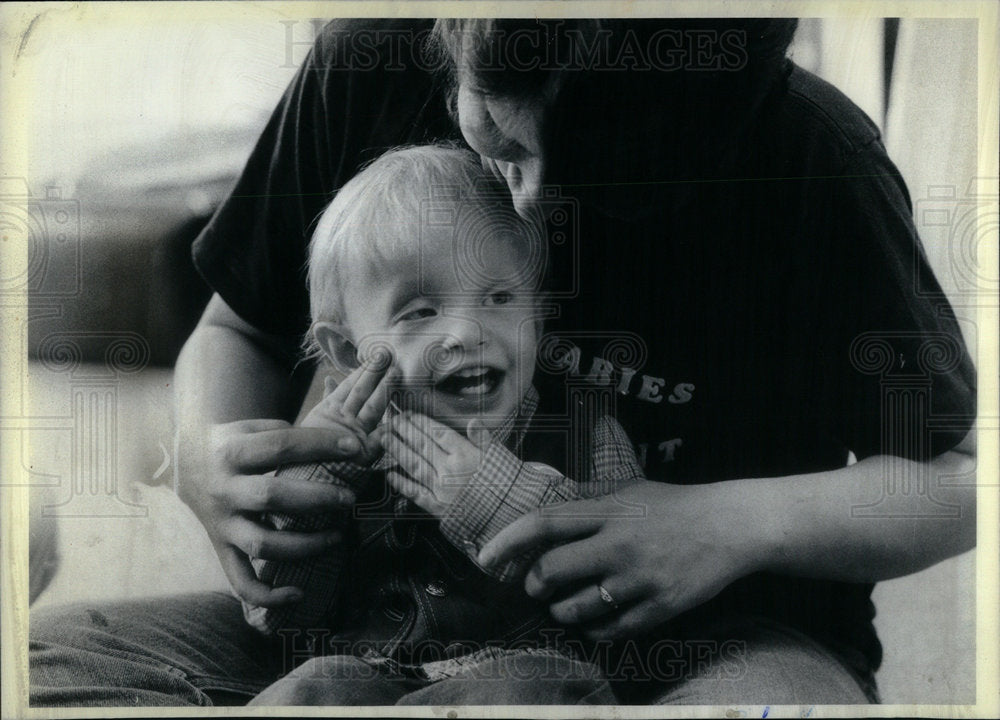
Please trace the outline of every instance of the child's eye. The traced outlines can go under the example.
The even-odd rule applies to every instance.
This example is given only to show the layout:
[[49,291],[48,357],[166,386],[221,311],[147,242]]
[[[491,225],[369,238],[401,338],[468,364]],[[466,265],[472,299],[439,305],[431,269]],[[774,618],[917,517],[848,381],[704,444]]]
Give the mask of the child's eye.
[[484,302],[485,305],[496,306],[508,304],[512,299],[512,293],[505,291],[500,291],[489,294]]
[[437,312],[434,308],[428,307],[422,307],[408,312],[400,316],[399,320],[406,321],[410,321],[422,319],[435,316]]

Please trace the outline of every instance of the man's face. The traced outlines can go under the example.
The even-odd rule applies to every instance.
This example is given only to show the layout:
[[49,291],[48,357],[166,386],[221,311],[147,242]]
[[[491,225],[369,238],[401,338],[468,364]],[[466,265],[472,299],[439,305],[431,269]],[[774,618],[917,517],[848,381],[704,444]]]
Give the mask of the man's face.
[[[501,238],[473,245],[466,237],[456,237],[450,228],[423,227],[419,262],[396,263],[397,266],[359,273],[346,287],[347,320],[361,359],[371,356],[380,347],[392,353],[405,406],[433,417],[464,433],[470,419],[480,418],[492,429],[518,409],[533,377],[537,340],[537,307],[533,273],[527,272],[520,241]],[[462,271],[474,251],[477,265],[489,272]]]
[[505,181],[511,192],[515,208],[522,217],[527,217],[538,205],[545,176],[545,151],[542,132],[546,103],[542,94],[523,98],[491,95],[478,88],[467,73],[460,73],[457,106],[460,130],[470,147],[482,157],[486,167]]

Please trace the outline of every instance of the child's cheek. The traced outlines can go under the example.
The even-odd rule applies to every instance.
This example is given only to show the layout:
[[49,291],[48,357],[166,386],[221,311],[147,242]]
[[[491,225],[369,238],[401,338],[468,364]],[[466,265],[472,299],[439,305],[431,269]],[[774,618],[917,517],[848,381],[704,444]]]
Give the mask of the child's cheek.
[[400,338],[396,343],[395,363],[402,376],[402,382],[406,384],[426,384],[433,373],[431,367],[436,361],[440,352],[436,350],[432,343],[420,341],[427,339],[418,336],[411,338]]
[[357,347],[357,360],[359,364],[378,359],[379,364],[392,360],[397,357],[398,350],[392,336],[379,334],[369,334],[360,340]]

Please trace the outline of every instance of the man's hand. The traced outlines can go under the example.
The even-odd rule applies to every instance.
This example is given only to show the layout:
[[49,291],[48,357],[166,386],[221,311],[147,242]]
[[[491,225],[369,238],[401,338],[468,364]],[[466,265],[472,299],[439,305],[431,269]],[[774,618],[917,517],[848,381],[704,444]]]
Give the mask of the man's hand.
[[388,473],[388,482],[399,492],[436,517],[442,518],[479,467],[483,455],[490,442],[490,434],[480,420],[471,420],[467,429],[468,439],[446,426],[424,415],[404,413],[391,419],[382,441],[386,452],[398,462],[403,472],[393,470]]
[[[551,615],[560,623],[576,625],[590,638],[634,637],[711,598],[731,582],[754,570],[751,537],[743,528],[744,517],[728,517],[716,485],[679,486],[641,480],[609,496],[543,507],[516,520],[484,547],[478,558],[481,565],[498,567],[524,553],[557,544],[538,558],[525,577],[525,592],[537,599],[549,602]],[[598,586],[604,587],[610,599],[603,599]]]
[[255,605],[272,607],[299,600],[302,594],[295,588],[271,588],[258,581],[250,563],[250,557],[292,560],[318,554],[339,539],[338,533],[305,533],[279,532],[265,525],[260,518],[269,512],[314,513],[330,511],[354,505],[354,495],[345,489],[308,481],[274,477],[273,472],[277,466],[290,463],[353,458],[363,449],[352,428],[293,428],[285,421],[268,419],[238,421],[210,426],[200,446],[187,445],[195,452],[180,456],[175,490],[206,528],[229,582],[240,597]]
[[337,532],[300,533],[274,530],[261,519],[268,513],[306,514],[327,512],[352,506],[356,498],[349,490],[325,484],[274,476],[273,472],[279,465],[339,460],[366,463],[380,451],[378,440],[370,435],[388,401],[386,388],[389,372],[385,364],[368,363],[357,369],[324,399],[309,416],[311,427],[293,427],[285,421],[273,419],[253,419],[213,425],[184,444],[188,452],[178,453],[179,465],[176,482],[178,495],[190,506],[206,529],[230,584],[240,597],[256,606],[275,607],[299,600],[302,593],[295,587],[270,588],[258,580],[249,559],[296,560],[320,553],[340,540]]

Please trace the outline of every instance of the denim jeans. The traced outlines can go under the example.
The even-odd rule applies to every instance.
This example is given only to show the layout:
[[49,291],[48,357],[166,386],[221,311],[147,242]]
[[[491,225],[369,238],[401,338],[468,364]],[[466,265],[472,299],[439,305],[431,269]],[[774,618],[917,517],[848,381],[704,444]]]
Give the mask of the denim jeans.
[[393,672],[356,657],[342,655],[319,657],[309,661],[259,694],[250,705],[318,705],[341,706],[368,705],[565,705],[588,704],[612,705],[618,702],[609,684],[596,666],[555,655],[543,656],[515,653],[506,657],[492,658],[464,665],[459,673],[447,678],[433,681]]
[[[267,688],[260,702],[287,702],[277,694],[283,686],[270,687],[294,668],[299,650],[265,638],[245,624],[239,600],[225,593],[206,593],[113,603],[79,603],[67,606],[35,608],[30,614],[30,701],[31,707],[244,705]],[[668,679],[613,685],[619,704],[846,704],[875,702],[874,687],[854,675],[833,653],[801,633],[773,621],[751,618],[726,619],[696,634],[705,639],[723,638],[736,652],[704,656],[706,660]],[[519,665],[510,681],[494,673],[489,684],[460,677],[431,684],[371,676],[364,683],[324,689],[316,701],[327,703],[336,696],[342,704],[395,703],[419,704],[610,703],[605,682],[591,677],[577,676],[568,684],[553,683],[532,692],[537,683]],[[357,671],[354,659],[325,660],[323,672]],[[315,659],[300,667],[315,667]]]

